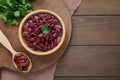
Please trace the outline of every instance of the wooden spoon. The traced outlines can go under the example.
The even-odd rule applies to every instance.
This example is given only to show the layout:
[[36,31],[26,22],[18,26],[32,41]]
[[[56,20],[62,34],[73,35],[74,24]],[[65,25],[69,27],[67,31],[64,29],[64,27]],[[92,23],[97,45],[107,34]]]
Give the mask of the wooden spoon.
[[[30,71],[32,67],[32,63],[30,59],[27,55],[22,52],[16,52],[12,47],[9,41],[6,36],[5,36],[1,30],[0,31],[0,43],[7,49],[12,53],[12,61],[16,69],[21,72],[29,72]],[[14,57],[20,54],[24,55],[27,59],[28,59],[29,63],[27,70],[21,70],[19,69],[17,64],[14,59],[16,58]]]

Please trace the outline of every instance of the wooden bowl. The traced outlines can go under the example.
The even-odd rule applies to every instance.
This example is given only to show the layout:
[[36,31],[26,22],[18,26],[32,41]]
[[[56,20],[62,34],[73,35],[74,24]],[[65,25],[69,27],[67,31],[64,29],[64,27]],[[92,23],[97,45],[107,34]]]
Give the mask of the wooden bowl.
[[[34,11],[30,13],[26,16],[24,17],[19,26],[19,36],[20,42],[25,49],[29,52],[33,54],[43,56],[44,55],[48,55],[53,53],[59,49],[62,45],[65,39],[66,32],[65,27],[65,25],[63,21],[59,15],[54,12],[53,12],[49,10],[38,10]],[[25,42],[22,36],[22,32],[23,26],[26,21],[26,19],[27,21],[29,17],[35,14],[39,14],[40,13],[45,13],[50,14],[56,17],[59,21],[62,27],[62,38],[58,45],[52,49],[45,52],[39,51],[35,51],[27,46],[26,41]]]

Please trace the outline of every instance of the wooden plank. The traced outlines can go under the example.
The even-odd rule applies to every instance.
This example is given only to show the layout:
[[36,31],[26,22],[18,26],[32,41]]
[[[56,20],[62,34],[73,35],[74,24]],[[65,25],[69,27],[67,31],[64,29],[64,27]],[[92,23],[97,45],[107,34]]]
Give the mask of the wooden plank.
[[55,75],[56,76],[120,76],[120,46],[69,46],[68,50],[67,51],[60,61],[58,63],[57,69]]
[[120,80],[120,77],[61,77],[59,78],[54,78],[54,80]]
[[80,5],[80,6],[74,15],[114,15],[112,14],[116,15],[120,15],[120,0],[83,0],[81,4]]
[[73,22],[73,31],[70,45],[120,45],[120,16],[75,16],[72,18]]

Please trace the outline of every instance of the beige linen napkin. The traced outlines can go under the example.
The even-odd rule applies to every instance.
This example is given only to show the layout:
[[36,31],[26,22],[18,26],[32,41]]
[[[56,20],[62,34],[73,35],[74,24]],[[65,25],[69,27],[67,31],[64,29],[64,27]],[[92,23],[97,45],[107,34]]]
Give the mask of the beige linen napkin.
[[67,6],[70,12],[71,16],[72,16],[72,15],[77,8],[80,4],[82,0],[62,0],[64,3],[65,1],[65,3]]
[[[2,69],[1,72],[1,79],[0,80],[53,80],[54,74],[56,68],[56,64],[58,63],[56,63],[47,68],[43,70],[41,70],[37,72],[32,73],[28,73],[24,74],[10,71],[6,69]],[[63,0],[67,6],[72,16],[73,13],[79,5],[80,4],[82,0]]]

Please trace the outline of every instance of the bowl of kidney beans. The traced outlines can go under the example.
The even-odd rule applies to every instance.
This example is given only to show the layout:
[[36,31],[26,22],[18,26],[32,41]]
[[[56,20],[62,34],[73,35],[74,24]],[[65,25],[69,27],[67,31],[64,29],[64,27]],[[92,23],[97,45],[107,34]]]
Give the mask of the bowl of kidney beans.
[[25,17],[21,22],[19,28],[19,38],[22,45],[26,50],[33,54],[38,55],[48,55],[53,53],[59,49],[62,45],[65,39],[66,32],[64,23],[60,16],[54,12],[49,10],[38,10],[34,11],[30,13],[26,16]]

